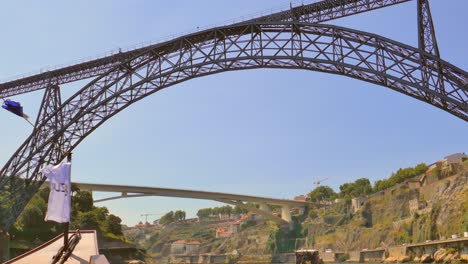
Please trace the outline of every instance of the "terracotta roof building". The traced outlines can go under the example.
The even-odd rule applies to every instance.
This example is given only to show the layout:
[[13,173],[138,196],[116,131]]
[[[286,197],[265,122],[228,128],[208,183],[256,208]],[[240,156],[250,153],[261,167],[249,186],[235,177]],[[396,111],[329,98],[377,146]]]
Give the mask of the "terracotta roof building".
[[194,254],[198,254],[199,250],[199,246],[202,244],[198,241],[193,241],[177,240],[171,244],[171,254],[180,254],[185,255]]

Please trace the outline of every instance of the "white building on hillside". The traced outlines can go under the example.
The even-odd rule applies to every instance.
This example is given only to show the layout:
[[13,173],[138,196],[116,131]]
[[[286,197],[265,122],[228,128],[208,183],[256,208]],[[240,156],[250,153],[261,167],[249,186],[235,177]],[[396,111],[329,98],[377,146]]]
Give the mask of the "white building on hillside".
[[185,248],[186,241],[184,240],[177,240],[171,244],[171,254],[185,254],[186,246]]
[[367,197],[360,197],[356,198],[352,198],[351,203],[352,201],[352,206],[354,214],[357,211],[363,206],[367,199],[365,198]]
[[468,159],[468,156],[463,153],[456,153],[445,157],[447,164],[453,164],[462,162],[466,159]]
[[198,254],[199,250],[199,247],[201,243],[198,241],[193,241],[177,240],[171,244],[171,254],[176,255]]

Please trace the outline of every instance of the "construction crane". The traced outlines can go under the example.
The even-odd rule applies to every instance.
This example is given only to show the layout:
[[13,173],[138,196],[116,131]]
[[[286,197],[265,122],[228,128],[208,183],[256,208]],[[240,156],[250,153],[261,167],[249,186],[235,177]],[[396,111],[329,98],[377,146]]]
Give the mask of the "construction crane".
[[159,214],[141,214],[141,217],[145,216],[145,223],[149,223],[148,222],[147,220],[148,216],[155,215],[161,215]]
[[320,180],[313,182],[313,184],[318,185],[322,184],[320,183],[329,179],[327,176],[326,178],[324,178]]

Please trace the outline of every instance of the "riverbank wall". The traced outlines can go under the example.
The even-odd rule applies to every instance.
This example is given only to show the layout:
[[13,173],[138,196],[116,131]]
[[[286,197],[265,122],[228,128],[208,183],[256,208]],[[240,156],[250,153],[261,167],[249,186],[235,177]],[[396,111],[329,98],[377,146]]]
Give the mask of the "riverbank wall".
[[285,264],[296,264],[295,253],[287,253],[285,254],[261,255],[243,255],[243,256],[228,254],[211,254],[189,255],[172,255],[169,260],[171,264],[216,264],[225,263],[248,264],[268,264],[272,263]]
[[[346,257],[348,262],[362,263],[363,262],[373,263],[378,262],[420,262],[424,259],[431,262],[441,258],[451,258],[464,262],[468,262],[468,238],[457,238],[448,240],[432,241],[405,245],[394,247],[390,247],[386,250],[382,248],[378,249],[357,251],[341,252],[320,252],[320,258],[326,263],[334,263],[339,262]],[[183,255],[172,255],[170,259],[170,264],[209,264],[230,263],[247,264],[274,263],[283,264],[296,263],[294,252],[285,254],[261,255],[247,255],[217,254]],[[444,250],[448,252],[442,257],[440,256]]]

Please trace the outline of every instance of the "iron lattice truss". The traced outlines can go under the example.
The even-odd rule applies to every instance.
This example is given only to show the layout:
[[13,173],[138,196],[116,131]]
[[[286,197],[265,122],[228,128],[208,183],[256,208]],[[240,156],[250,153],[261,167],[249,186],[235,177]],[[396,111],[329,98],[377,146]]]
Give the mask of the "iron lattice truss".
[[288,10],[265,16],[246,21],[247,22],[267,22],[290,21],[299,22],[318,23],[369,11],[385,7],[410,1],[411,0],[330,0],[326,1],[322,1],[306,5],[295,7]]
[[[56,70],[49,71],[39,74],[5,83],[0,84],[0,98],[3,98],[46,88],[51,82],[58,85],[98,76],[106,73],[111,69],[122,62],[132,58],[149,49],[153,49],[154,45],[142,48],[120,53],[107,57],[89,61]],[[293,8],[290,10],[277,13],[243,22],[242,24],[258,22],[274,22],[289,21],[314,23],[318,23],[373,10],[393,5],[410,1],[411,0],[326,0]]]
[[[302,69],[342,75],[384,86],[440,108],[467,121],[468,117],[468,73],[444,61],[430,50],[416,48],[376,35],[341,27],[284,19],[284,22],[251,22],[216,28],[188,35],[160,44],[47,73],[0,85],[0,96],[9,95],[46,88],[42,106],[34,131],[0,171],[0,221],[2,229],[9,229],[44,180],[39,171],[43,164],[54,164],[61,161],[87,136],[107,120],[133,103],[162,89],[194,78],[227,71],[263,68]],[[61,102],[58,84],[91,77],[98,76],[65,102]],[[353,1],[393,4],[400,1]],[[345,4],[332,18],[345,14]],[[321,3],[334,3],[340,1],[325,1]]]

